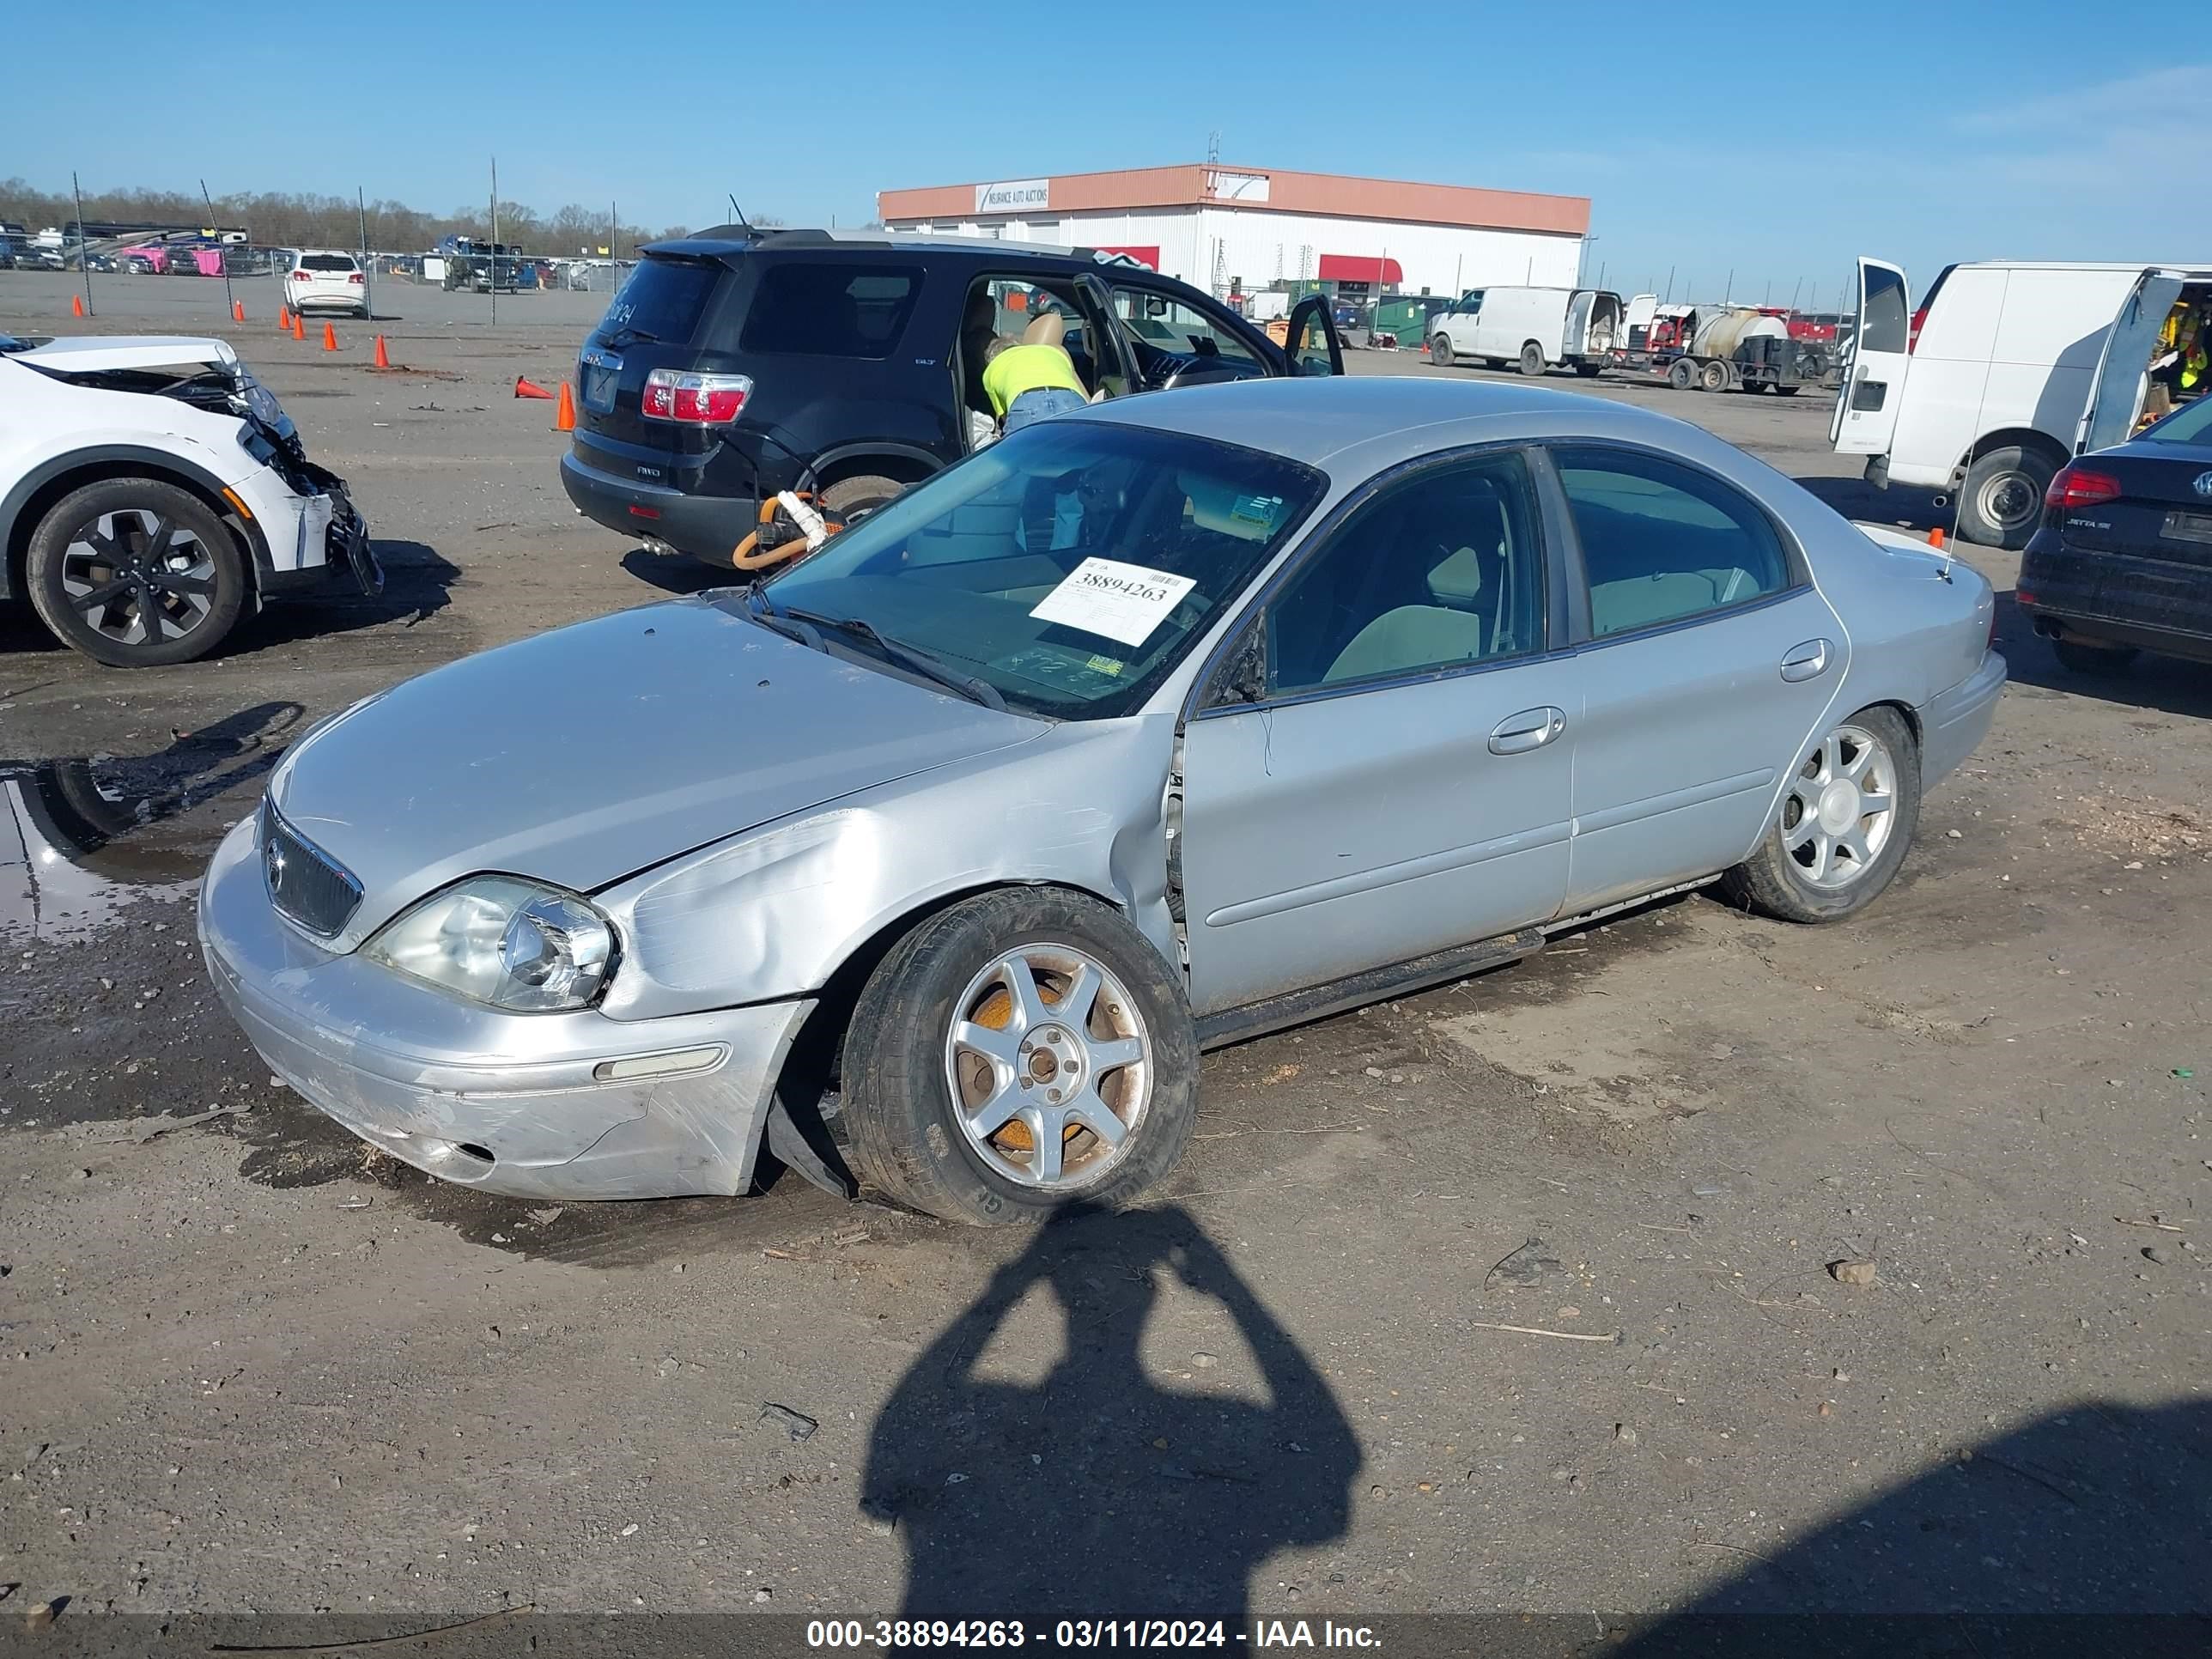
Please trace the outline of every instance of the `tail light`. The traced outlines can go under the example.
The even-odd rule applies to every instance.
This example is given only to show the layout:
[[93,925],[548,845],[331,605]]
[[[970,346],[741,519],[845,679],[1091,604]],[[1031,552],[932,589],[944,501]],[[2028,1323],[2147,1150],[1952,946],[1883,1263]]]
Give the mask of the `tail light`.
[[737,419],[748,400],[754,383],[745,375],[690,373],[664,368],[649,372],[641,394],[641,414],[646,418],[696,424],[726,424]]
[[362,273],[356,271],[349,275],[348,279],[349,283],[365,285],[365,276]]
[[1907,353],[1910,356],[1915,350],[1928,314],[1928,305],[1924,305],[1911,314],[1909,325]]
[[2068,510],[2117,500],[2124,494],[2120,482],[2112,476],[2076,465],[2069,465],[2062,469],[2049,485],[2045,499],[2045,508]]

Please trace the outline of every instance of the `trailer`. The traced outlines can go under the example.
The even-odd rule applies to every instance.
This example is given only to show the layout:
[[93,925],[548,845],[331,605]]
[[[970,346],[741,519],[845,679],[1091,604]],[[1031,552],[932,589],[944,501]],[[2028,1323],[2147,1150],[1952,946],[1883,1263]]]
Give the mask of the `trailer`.
[[1655,306],[1639,349],[1616,352],[1616,366],[1638,368],[1662,378],[1672,389],[1716,392],[1737,390],[1794,396],[1806,385],[1820,385],[1830,367],[1823,344],[1794,337],[1786,314],[1761,307],[1722,305]]

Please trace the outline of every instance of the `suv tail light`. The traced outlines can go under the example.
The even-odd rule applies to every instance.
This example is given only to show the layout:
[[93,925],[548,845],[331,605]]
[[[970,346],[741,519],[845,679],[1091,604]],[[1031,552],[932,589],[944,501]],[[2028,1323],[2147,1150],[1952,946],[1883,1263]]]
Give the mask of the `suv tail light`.
[[2046,492],[2045,501],[2046,508],[2067,510],[2117,500],[2124,493],[2118,480],[2110,475],[2070,465],[2059,471]]
[[350,283],[365,285],[365,277],[362,273],[356,271],[350,274],[348,278]]
[[749,375],[691,373],[664,368],[649,372],[641,394],[641,414],[646,418],[696,424],[726,424],[737,419],[749,398],[753,384]]

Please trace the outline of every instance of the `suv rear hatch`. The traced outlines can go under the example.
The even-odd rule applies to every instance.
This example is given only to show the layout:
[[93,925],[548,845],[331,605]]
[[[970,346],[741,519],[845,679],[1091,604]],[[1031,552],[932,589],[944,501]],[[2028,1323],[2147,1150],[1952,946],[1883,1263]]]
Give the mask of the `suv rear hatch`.
[[580,404],[574,444],[578,459],[600,471],[654,488],[697,491],[707,460],[727,439],[727,427],[646,417],[641,407],[647,378],[657,369],[684,373],[736,373],[734,355],[705,343],[731,341],[743,286],[743,256],[656,250],[641,260],[586,342],[578,363]]

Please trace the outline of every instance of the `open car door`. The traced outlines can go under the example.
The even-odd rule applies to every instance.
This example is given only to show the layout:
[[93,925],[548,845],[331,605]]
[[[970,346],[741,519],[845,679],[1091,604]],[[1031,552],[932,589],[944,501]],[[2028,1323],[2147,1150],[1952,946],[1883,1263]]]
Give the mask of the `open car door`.
[[1335,332],[1330,313],[1331,301],[1317,295],[1300,302],[1290,313],[1285,349],[1287,374],[1295,377],[1340,376],[1344,374],[1341,344]]
[[1832,445],[1838,453],[1874,455],[1889,453],[1910,362],[1908,284],[1902,267],[1862,257],[1858,261],[1858,308],[1850,361],[1842,377],[1831,427]]
[[1124,396],[1140,389],[1143,384],[1122,330],[1117,325],[1112,295],[1103,281],[1093,272],[1085,271],[1074,279],[1084,308],[1086,338],[1094,342],[1091,354],[1096,374],[1109,398]]
[[2183,288],[2183,276],[2172,270],[2149,270],[2136,283],[2107,331],[2095,379],[2075,435],[2075,451],[2077,454],[2123,443],[2130,435],[2146,396],[2149,368],[2161,328]]

